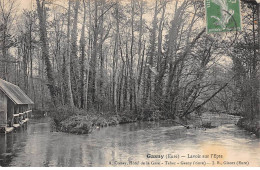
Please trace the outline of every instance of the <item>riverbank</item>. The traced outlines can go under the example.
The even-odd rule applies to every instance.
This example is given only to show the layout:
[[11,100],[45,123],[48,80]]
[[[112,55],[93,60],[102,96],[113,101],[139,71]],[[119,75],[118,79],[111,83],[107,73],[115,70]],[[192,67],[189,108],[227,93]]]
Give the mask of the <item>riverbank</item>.
[[76,134],[86,134],[91,133],[94,129],[98,129],[104,127],[110,126],[114,126],[120,124],[127,123],[131,123],[136,121],[135,119],[129,116],[124,115],[118,116],[120,115],[112,115],[112,116],[108,114],[100,115],[74,115],[62,121],[58,124],[55,124],[55,127],[57,131],[59,131]]
[[91,133],[94,129],[98,129],[103,127],[119,125],[120,124],[131,123],[139,121],[141,122],[148,121],[155,121],[172,119],[169,114],[163,113],[159,111],[148,110],[140,110],[136,112],[134,111],[125,111],[120,113],[110,112],[104,112],[90,111],[86,112],[85,110],[76,108],[70,108],[66,106],[62,106],[64,107],[59,107],[49,111],[49,115],[52,119],[52,126],[54,131],[59,131],[68,133],[79,134],[86,134]]
[[131,123],[139,121],[140,122],[150,121],[169,120],[182,126],[186,128],[202,128],[206,129],[215,128],[224,124],[233,123],[231,124],[236,124],[240,117],[226,114],[219,114],[208,112],[206,112],[199,116],[193,113],[188,116],[187,118],[181,119],[177,117],[171,117],[167,114],[156,111],[142,111],[138,112],[139,114],[134,113],[129,111],[116,114],[111,112],[102,113],[94,112],[96,111],[86,113],[84,110],[72,110],[68,108],[60,108],[60,109],[52,112],[51,116],[53,121],[52,123],[54,131],[59,131],[68,133],[79,134],[86,134],[91,133],[94,129],[98,129],[103,127],[119,125],[120,124]]
[[249,131],[253,133],[257,136],[260,137],[260,120],[258,119],[257,119],[242,118],[238,121],[237,126],[238,126]]
[[127,112],[119,114],[117,114],[109,112],[104,113],[100,112],[92,111],[87,112],[83,110],[75,108],[73,109],[64,107],[60,107],[58,108],[50,111],[50,115],[49,115],[52,119],[52,127],[54,131],[59,131],[68,133],[79,134],[86,134],[90,133],[95,129],[96,129],[109,126],[114,126],[119,124],[135,122],[137,121],[137,117],[135,114]]
[[53,121],[53,126],[56,132],[58,131],[75,134],[90,134],[93,130],[103,128],[103,127],[114,126],[121,124],[137,122],[155,121],[164,120],[170,120],[187,128],[198,128],[209,129],[218,127],[227,124],[235,124],[240,127],[255,134],[256,136],[260,137],[260,121],[254,120],[252,121],[248,119],[233,115],[225,114],[219,114],[207,112],[204,113],[200,116],[193,114],[189,115],[186,119],[180,119],[176,117],[175,118],[171,118],[164,116],[158,116],[161,114],[140,115],[136,115],[125,112],[117,115],[111,113],[99,114],[80,115],[76,115],[70,116],[59,123]]

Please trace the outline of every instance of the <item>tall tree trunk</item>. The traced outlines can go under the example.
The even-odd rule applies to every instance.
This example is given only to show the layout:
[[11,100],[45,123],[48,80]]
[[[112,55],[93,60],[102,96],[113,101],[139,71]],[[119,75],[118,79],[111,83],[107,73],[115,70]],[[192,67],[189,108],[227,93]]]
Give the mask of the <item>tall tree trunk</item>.
[[142,49],[142,45],[143,29],[143,8],[144,4],[143,0],[140,0],[140,13],[139,28],[139,32],[138,49],[138,66],[137,71],[139,75],[137,81],[137,93],[139,94],[140,87],[141,81],[141,77],[143,69],[141,68],[143,68],[143,64]]
[[91,58],[92,50],[92,46],[91,48],[92,43],[91,30],[92,26],[91,7],[91,0],[89,0],[88,3],[89,18],[88,21],[89,19],[88,34],[89,39],[88,42],[88,59],[86,63],[86,77],[85,86],[86,84],[85,93],[85,102],[84,107],[88,109],[88,100],[89,88],[90,72],[90,66],[89,59]]
[[32,14],[30,11],[30,15],[29,18],[30,16],[29,23],[30,21],[29,26],[29,49],[30,65],[30,76],[31,84],[31,88],[33,92],[33,100],[35,103],[35,88],[33,78],[33,60],[32,47],[33,49],[32,44],[32,27],[33,23],[32,19],[32,15],[31,14]]
[[147,87],[145,95],[144,102],[147,104],[151,104],[152,96],[151,97],[152,83],[152,73],[151,69],[153,66],[154,59],[155,53],[156,46],[155,48],[156,42],[157,24],[158,6],[158,0],[156,0],[156,2],[154,10],[154,14],[152,24],[152,29],[150,37],[150,44],[148,54],[149,58],[148,61],[147,74]]
[[159,107],[161,107],[163,91],[163,78],[165,74],[166,67],[166,63],[163,58],[162,51],[163,27],[164,20],[166,8],[167,1],[162,2],[164,3],[162,9],[162,14],[159,25],[158,32],[158,46],[157,63],[157,69],[158,75],[155,76],[155,88],[154,95],[156,100],[159,100],[159,104],[158,102]]
[[48,86],[53,104],[56,105],[58,104],[56,99],[57,93],[55,89],[55,83],[53,74],[53,70],[51,64],[49,54],[49,50],[47,38],[46,20],[45,1],[45,0],[42,1],[42,3],[40,3],[40,0],[36,0],[37,4],[37,10],[39,19],[40,27],[40,38],[41,44],[42,56],[46,66],[46,70],[48,81]]
[[23,89],[27,95],[28,91],[28,52],[29,50],[27,44],[28,42],[27,37],[27,33],[22,33],[21,37],[22,37],[21,45],[22,53],[22,58],[23,74],[23,81],[24,89]]
[[134,38],[135,40],[134,33],[134,17],[135,13],[134,8],[135,10],[135,4],[134,0],[131,0],[131,9],[132,7],[131,12],[131,42],[130,53],[131,57],[130,62],[130,70],[129,68],[130,76],[130,100],[129,98],[130,102],[130,110],[133,110],[133,103],[136,107],[136,105],[134,101],[137,101],[134,99],[135,95],[135,81],[133,76],[134,72],[133,74],[133,68],[134,52]]
[[68,90],[67,93],[68,101],[71,107],[74,107],[74,103],[73,98],[71,82],[71,74],[70,70],[71,65],[70,46],[70,28],[71,20],[70,22],[71,18],[71,1],[69,0],[68,5],[69,5],[68,12],[68,16],[67,33],[67,48],[66,55],[67,53],[67,58],[65,58],[66,69],[67,79],[67,86]]
[[77,35],[78,29],[77,25],[78,23],[78,11],[80,3],[80,1],[78,0],[76,0],[74,9],[74,13],[73,26],[71,33],[71,55],[70,59],[71,65],[71,69],[70,67],[72,78],[71,76],[72,91],[74,102],[74,106],[75,104],[78,108],[79,106],[79,96],[80,96],[78,91],[79,87],[78,81],[79,79],[79,72],[78,67],[79,69],[79,64],[77,54],[78,48],[77,44],[77,40],[78,34]]
[[95,108],[96,96],[96,74],[97,56],[97,50],[98,32],[98,5],[96,0],[94,3],[95,8],[94,15],[94,27],[93,34],[94,32],[93,43],[93,50],[91,55],[89,75],[89,91],[91,99],[92,104]]
[[81,57],[81,70],[80,75],[81,73],[81,80],[80,78],[81,84],[81,88],[80,92],[81,98],[81,108],[85,108],[86,107],[85,105],[86,101],[85,103],[86,98],[85,100],[86,86],[85,82],[86,80],[86,68],[85,64],[86,66],[85,53],[85,47],[86,43],[85,38],[85,32],[86,16],[86,7],[85,0],[83,0],[84,12],[83,22],[82,26],[81,35],[80,43]]
[[104,101],[103,103],[104,98],[103,87],[104,81],[103,83],[104,79],[104,62],[103,47],[103,43],[102,41],[104,37],[104,23],[103,25],[104,19],[104,14],[103,16],[104,10],[104,2],[105,4],[104,0],[102,0],[101,3],[102,3],[100,20],[100,27],[99,25],[100,31],[100,37],[101,41],[99,45],[99,49],[100,65],[100,72],[99,89],[99,94],[100,98],[99,107],[97,107],[101,110],[103,110],[103,105]]
[[117,84],[116,83],[117,69],[117,65],[119,49],[119,18],[119,1],[117,0],[116,3],[115,13],[116,27],[115,40],[114,47],[113,62],[113,66],[112,71],[113,69],[112,84],[112,104],[113,108],[116,112],[117,114],[117,101],[116,88]]
[[126,110],[128,106],[127,107],[128,99],[128,84],[129,68],[129,60],[128,47],[128,43],[126,40],[126,60],[125,64],[126,63],[125,67],[125,71],[123,72],[125,72],[124,79],[125,77],[124,83],[123,98],[123,109]]

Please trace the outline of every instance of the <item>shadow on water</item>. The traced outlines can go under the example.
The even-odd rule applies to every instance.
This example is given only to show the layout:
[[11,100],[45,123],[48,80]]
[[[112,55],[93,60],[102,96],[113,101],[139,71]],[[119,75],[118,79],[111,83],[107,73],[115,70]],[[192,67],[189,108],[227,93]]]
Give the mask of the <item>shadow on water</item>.
[[216,128],[204,130],[202,129],[187,129],[170,121],[133,123],[98,129],[87,135],[78,135],[56,132],[51,132],[50,123],[50,119],[45,117],[38,119],[31,119],[28,126],[10,134],[0,136],[0,166],[25,166],[42,167],[57,166],[61,167],[88,166],[111,166],[108,162],[121,161],[147,161],[146,154],[164,154],[173,153],[186,154],[190,153],[197,154],[202,154],[208,152],[209,148],[213,148],[216,153],[222,151],[226,154],[226,158],[231,160],[242,155],[254,162],[260,162],[259,154],[260,152],[260,143],[258,139],[249,133],[237,127],[233,124],[228,124],[222,125]]
[[18,152],[22,151],[22,148],[26,145],[27,135],[26,130],[27,132],[27,125],[23,125],[25,126],[21,127],[14,132],[7,134],[0,134],[0,165],[3,166],[8,166],[11,162]]

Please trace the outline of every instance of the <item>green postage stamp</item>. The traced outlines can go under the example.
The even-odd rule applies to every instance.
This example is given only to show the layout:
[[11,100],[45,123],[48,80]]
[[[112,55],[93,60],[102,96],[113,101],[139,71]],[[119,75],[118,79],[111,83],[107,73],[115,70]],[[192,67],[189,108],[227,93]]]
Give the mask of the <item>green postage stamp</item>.
[[234,31],[240,31],[241,29],[241,19],[240,4],[240,0],[205,0],[206,17],[207,33],[225,32]]

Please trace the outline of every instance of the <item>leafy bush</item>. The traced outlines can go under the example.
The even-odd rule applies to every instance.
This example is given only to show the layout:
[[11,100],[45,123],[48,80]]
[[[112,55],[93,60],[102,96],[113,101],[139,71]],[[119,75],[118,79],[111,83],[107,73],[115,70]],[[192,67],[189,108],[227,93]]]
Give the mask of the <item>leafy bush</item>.
[[64,132],[74,133],[79,134],[86,134],[91,132],[92,130],[92,123],[93,123],[89,118],[88,116],[82,116],[74,115],[65,120],[60,123],[60,130]]
[[87,115],[86,111],[82,110],[84,109],[79,109],[75,107],[74,108],[64,105],[62,105],[55,108],[52,108],[50,111],[50,117],[52,117],[54,122],[57,125],[55,126],[59,126],[60,122],[61,122],[67,119],[72,116],[77,115]]

